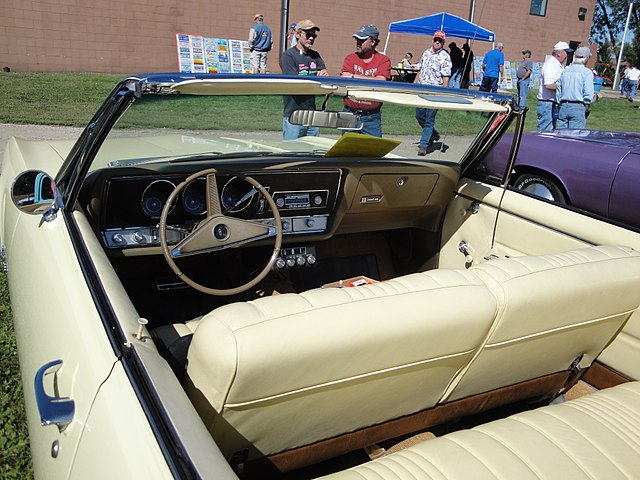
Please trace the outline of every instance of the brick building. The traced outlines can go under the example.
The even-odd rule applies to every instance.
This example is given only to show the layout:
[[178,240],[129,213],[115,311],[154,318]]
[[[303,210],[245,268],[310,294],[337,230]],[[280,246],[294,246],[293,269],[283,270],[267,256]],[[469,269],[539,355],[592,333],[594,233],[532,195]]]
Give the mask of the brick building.
[[[210,0],[2,0],[0,20],[0,66],[16,71],[83,71],[121,73],[125,74],[179,70],[176,33],[233,39],[246,40],[255,13],[262,13],[274,33],[274,50],[270,56],[268,66],[271,72],[279,73],[278,52],[280,48],[282,0],[275,0],[226,2]],[[596,0],[455,0],[426,2],[422,0],[372,0],[365,4],[355,0],[329,1],[292,0],[289,6],[287,23],[310,17],[322,28],[315,46],[326,61],[330,74],[338,73],[344,56],[354,50],[352,35],[362,24],[375,23],[381,31],[381,50],[384,45],[390,22],[433,14],[444,11],[469,19],[472,9],[474,22],[496,33],[496,40],[505,43],[505,59],[519,61],[522,48],[533,51],[533,60],[540,62],[558,40],[587,44]],[[408,50],[418,57],[430,43],[430,38],[419,35],[392,34],[386,52],[395,64]],[[476,42],[472,47],[476,55],[483,56],[492,46],[486,42]],[[465,41],[449,37],[447,43],[452,40],[460,44]]]

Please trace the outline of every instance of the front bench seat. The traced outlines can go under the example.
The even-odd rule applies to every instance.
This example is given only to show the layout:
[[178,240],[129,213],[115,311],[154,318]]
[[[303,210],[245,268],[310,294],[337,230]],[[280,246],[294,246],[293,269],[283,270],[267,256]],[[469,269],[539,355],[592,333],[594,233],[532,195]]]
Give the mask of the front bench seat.
[[[468,363],[496,316],[496,300],[475,274],[464,270],[435,270],[359,287],[315,289],[301,294],[286,294],[226,305],[209,313],[198,324],[188,351],[186,389],[197,410],[226,457],[233,463],[281,452],[435,406],[456,373]],[[347,445],[345,452],[364,445]]]
[[474,266],[470,270],[481,278],[498,299],[499,307],[496,321],[469,365],[459,372],[441,402],[451,401],[558,372],[567,371],[574,362],[576,369],[584,370],[589,367],[602,351],[614,338],[640,304],[640,254],[630,247],[597,246],[551,255],[518,257],[493,260]]
[[423,442],[385,457],[322,478],[326,480],[377,480],[382,479],[407,480],[460,480],[537,479],[608,480],[637,478],[640,472],[640,381],[624,384],[560,404],[548,406],[485,424],[469,430],[463,430]]

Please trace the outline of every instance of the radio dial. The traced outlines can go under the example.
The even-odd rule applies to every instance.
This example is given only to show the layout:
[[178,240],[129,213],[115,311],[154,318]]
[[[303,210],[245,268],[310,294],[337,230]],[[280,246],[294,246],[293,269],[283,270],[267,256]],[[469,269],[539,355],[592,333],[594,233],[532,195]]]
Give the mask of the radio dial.
[[315,195],[313,198],[313,204],[316,206],[321,206],[323,202],[323,200],[321,196],[319,195]]
[[277,207],[279,208],[283,208],[285,205],[285,199],[282,197],[278,197],[275,201]]

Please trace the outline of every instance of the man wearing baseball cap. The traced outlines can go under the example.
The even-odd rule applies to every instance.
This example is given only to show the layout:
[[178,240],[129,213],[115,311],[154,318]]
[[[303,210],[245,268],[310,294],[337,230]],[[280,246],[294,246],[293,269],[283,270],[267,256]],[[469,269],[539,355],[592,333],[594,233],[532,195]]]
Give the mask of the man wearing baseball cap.
[[518,107],[523,108],[526,106],[527,94],[530,82],[530,78],[532,71],[531,50],[522,50],[522,60],[516,72],[517,80],[518,102]]
[[503,43],[497,42],[496,48],[487,52],[483,59],[482,67],[484,74],[478,91],[492,92],[496,94],[499,83],[503,77],[504,65]]
[[555,44],[551,55],[547,59],[541,68],[540,77],[540,85],[537,97],[537,116],[538,120],[537,131],[539,132],[548,131],[554,129],[556,125],[557,114],[556,93],[556,84],[562,73],[567,59],[568,53],[573,51],[566,42],[560,41]]
[[[361,27],[353,36],[356,43],[356,51],[346,56],[340,72],[340,76],[350,78],[361,78],[383,80],[390,80],[390,72],[391,62],[389,57],[376,51],[376,47],[379,43],[379,30],[374,24],[368,24]],[[381,107],[383,103],[368,101],[356,101],[345,97],[344,101],[344,110],[352,112],[360,115],[363,123],[363,127],[360,133],[382,137]]]
[[271,50],[273,41],[271,29],[263,23],[264,18],[263,14],[255,14],[254,19],[255,25],[250,29],[248,42],[251,55],[252,70],[254,74],[261,73],[266,73],[267,61],[267,53]]
[[586,125],[586,119],[589,106],[593,102],[594,92],[593,72],[585,66],[592,54],[588,46],[583,46],[576,49],[571,66],[565,68],[557,82],[556,99],[560,106],[558,115],[557,128],[565,128],[584,129]]
[[[280,60],[281,72],[286,75],[311,76],[324,76],[328,75],[325,64],[319,53],[311,48],[314,44],[320,30],[318,26],[309,19],[298,21],[295,27],[295,37],[297,41],[295,45],[282,53]],[[289,117],[294,110],[316,110],[315,95],[284,95],[283,130],[283,140],[294,140],[303,136],[319,136],[319,128],[301,125],[294,125],[289,122]]]
[[[415,65],[419,70],[419,74],[415,78],[414,83],[448,87],[452,69],[452,64],[449,53],[444,49],[445,35],[443,31],[438,30],[434,34],[431,47],[424,51],[420,61]],[[430,147],[441,137],[435,127],[435,119],[437,110],[424,108],[416,108],[416,119],[422,129],[422,133],[418,148],[418,156],[426,156]]]

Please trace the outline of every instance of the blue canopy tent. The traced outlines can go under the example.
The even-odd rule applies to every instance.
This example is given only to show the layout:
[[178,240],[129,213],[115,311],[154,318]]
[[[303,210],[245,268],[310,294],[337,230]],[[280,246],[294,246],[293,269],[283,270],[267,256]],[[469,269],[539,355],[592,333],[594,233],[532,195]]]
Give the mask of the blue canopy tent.
[[394,22],[390,23],[384,50],[386,52],[390,34],[397,33],[432,35],[439,30],[443,30],[448,37],[452,37],[494,42],[495,38],[494,33],[460,17],[444,12],[433,14],[433,15]]

